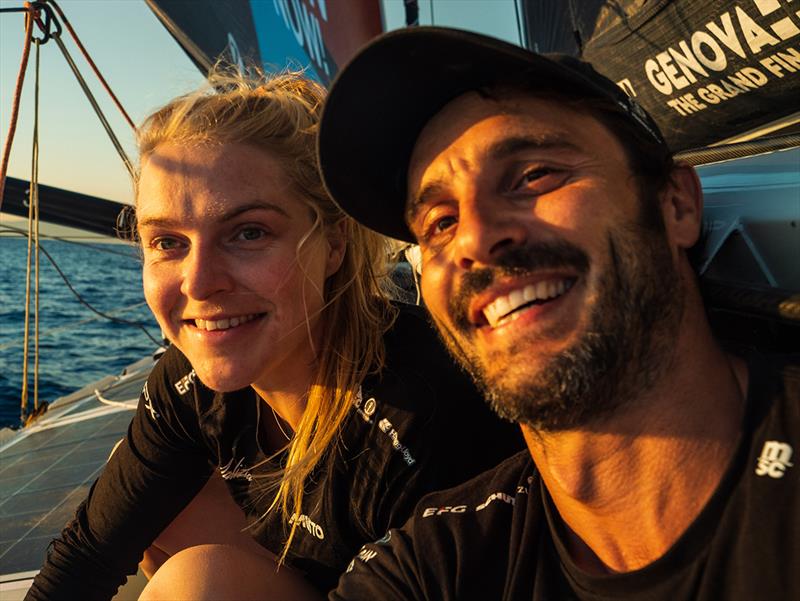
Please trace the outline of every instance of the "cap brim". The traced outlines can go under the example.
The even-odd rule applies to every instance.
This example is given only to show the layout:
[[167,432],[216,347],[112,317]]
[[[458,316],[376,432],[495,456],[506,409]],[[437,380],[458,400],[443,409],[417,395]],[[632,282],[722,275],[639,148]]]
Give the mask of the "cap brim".
[[602,95],[596,85],[552,59],[493,38],[458,30],[429,27],[417,27],[390,32],[376,39],[360,50],[334,81],[327,99],[319,131],[318,150],[323,179],[331,196],[344,211],[369,228],[396,239],[415,242],[404,219],[409,160],[420,132],[431,118],[448,103],[465,92],[522,77],[533,83],[540,77],[549,85],[569,85]]

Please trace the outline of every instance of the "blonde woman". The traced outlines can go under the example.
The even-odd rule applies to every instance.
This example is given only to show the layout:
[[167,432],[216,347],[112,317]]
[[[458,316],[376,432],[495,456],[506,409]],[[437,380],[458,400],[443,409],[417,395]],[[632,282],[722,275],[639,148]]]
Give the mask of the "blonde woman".
[[140,167],[136,195],[136,225],[143,256],[143,282],[147,302],[172,345],[153,370],[128,433],[73,520],[54,544],[28,598],[109,598],[140,561],[151,579],[145,598],[298,598],[330,590],[363,543],[380,538],[390,526],[402,523],[421,494],[466,480],[522,447],[515,429],[491,416],[468,381],[450,361],[419,309],[391,303],[382,290],[387,241],[344,216],[326,194],[317,172],[314,141],[324,92],[315,83],[294,74],[256,80],[216,75],[211,90],[176,99],[144,121],[139,137]]

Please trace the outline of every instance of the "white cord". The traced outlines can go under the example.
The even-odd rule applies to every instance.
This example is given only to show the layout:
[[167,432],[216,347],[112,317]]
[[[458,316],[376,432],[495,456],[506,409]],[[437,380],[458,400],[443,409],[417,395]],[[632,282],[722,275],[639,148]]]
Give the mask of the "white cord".
[[96,399],[102,403],[107,405],[120,407],[131,410],[136,410],[138,405],[138,398],[125,401],[117,401],[104,398],[99,390],[95,389],[94,392]]

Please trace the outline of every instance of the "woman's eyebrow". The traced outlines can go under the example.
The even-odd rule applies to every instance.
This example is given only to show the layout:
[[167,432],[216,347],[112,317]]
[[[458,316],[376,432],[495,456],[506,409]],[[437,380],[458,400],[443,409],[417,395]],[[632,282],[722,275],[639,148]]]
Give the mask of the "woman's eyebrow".
[[[285,209],[276,204],[265,201],[253,201],[222,212],[216,217],[218,221],[223,222],[229,221],[245,213],[255,210],[265,210],[275,212],[285,217],[289,218],[290,216]],[[149,227],[160,227],[165,228],[178,226],[186,221],[184,220],[153,216],[155,217],[146,217],[137,221],[138,228]]]
[[264,210],[276,212],[285,217],[290,217],[287,211],[279,205],[266,201],[254,201],[254,202],[243,204],[223,213],[220,217],[220,221],[228,221],[233,219],[244,213],[255,210]]

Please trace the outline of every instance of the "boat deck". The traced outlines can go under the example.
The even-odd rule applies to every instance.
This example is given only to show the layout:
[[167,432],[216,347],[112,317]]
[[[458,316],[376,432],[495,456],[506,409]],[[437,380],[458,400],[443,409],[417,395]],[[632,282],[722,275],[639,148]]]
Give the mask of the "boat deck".
[[124,436],[144,383],[154,363],[152,359],[146,358],[128,367],[121,376],[109,376],[53,403],[47,412],[31,426],[18,431],[0,430],[0,599],[21,599],[44,560],[48,546],[71,518],[105,464],[115,444]]

